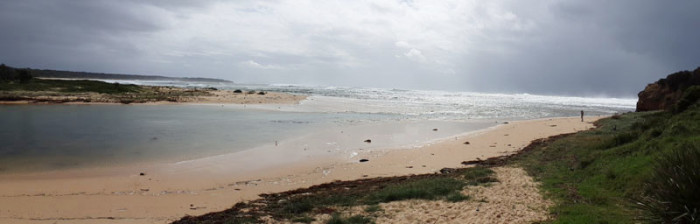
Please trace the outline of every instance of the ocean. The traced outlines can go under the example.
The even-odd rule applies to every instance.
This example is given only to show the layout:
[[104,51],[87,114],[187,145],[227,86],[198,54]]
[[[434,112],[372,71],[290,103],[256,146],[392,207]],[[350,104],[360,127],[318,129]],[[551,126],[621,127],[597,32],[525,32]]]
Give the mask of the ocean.
[[[120,80],[121,83],[189,87],[273,91],[309,95],[308,99],[297,105],[61,105],[0,105],[0,139],[4,140],[0,147],[0,172],[27,172],[94,167],[122,166],[132,163],[170,163],[249,150],[276,147],[282,150],[301,147],[312,154],[329,154],[351,158],[359,150],[420,146],[428,142],[494,126],[507,121],[553,117],[577,116],[582,109],[588,116],[602,116],[634,110],[636,99],[570,97],[521,94],[497,94],[369,88],[324,87],[291,85],[246,85],[226,83],[185,83],[156,81]],[[365,139],[373,139],[372,145],[364,143]]]

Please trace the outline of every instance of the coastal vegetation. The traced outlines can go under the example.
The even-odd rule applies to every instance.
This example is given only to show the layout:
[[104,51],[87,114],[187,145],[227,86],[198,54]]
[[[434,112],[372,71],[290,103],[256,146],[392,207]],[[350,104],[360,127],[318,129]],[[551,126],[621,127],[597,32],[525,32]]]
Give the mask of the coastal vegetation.
[[7,66],[3,64],[0,64],[0,83],[13,83],[17,82],[21,83],[25,83],[29,81],[33,78],[29,69],[17,69]]
[[134,103],[157,102],[161,101],[176,102],[184,101],[189,97],[208,96],[212,95],[207,90],[187,89],[171,87],[163,87],[141,86],[130,84],[109,83],[100,81],[88,80],[63,80],[41,79],[34,78],[24,82],[0,82],[0,101],[25,101],[35,103],[56,103],[79,102],[87,103],[91,102],[104,103],[121,103],[125,104]]
[[[315,221],[314,216],[321,214],[328,214],[332,217],[325,223],[374,223],[372,214],[383,212],[376,204],[413,199],[432,200],[442,200],[450,202],[456,202],[471,199],[469,195],[463,195],[459,192],[466,186],[486,185],[498,181],[494,176],[494,172],[486,167],[473,167],[453,170],[444,173],[367,179],[352,181],[340,181],[319,185],[309,188],[274,194],[263,194],[261,199],[246,203],[239,203],[229,210],[207,214],[199,217],[186,217],[173,223],[255,223],[262,222],[262,217],[270,217],[275,220],[287,220],[304,223]],[[366,215],[359,214],[348,216],[342,212],[355,206],[364,206]]]
[[651,223],[697,223],[700,206],[700,187],[697,183],[700,179],[697,173],[700,159],[700,135],[700,108],[696,104],[686,110],[677,114],[666,112],[629,113],[602,120],[597,123],[598,128],[558,139],[539,146],[516,157],[512,162],[523,167],[537,180],[542,183],[542,188],[547,195],[557,203],[550,210],[555,219],[551,223],[636,223],[640,221],[647,221]]

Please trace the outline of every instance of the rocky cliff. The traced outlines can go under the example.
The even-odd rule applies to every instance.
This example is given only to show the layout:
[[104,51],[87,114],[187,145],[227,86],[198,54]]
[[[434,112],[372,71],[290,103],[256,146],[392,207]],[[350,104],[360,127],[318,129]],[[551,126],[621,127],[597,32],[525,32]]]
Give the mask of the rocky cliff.
[[669,75],[665,78],[663,78],[654,83],[648,84],[645,89],[638,94],[639,98],[637,104],[636,111],[667,110],[671,110],[679,101],[684,95],[684,91],[688,88],[695,85],[700,85],[700,67],[691,72],[685,71],[677,72]]

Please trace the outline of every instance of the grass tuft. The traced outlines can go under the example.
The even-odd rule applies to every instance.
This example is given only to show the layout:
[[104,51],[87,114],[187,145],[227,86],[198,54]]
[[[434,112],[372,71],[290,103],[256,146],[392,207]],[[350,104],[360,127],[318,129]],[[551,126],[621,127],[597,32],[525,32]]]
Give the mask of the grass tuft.
[[420,180],[404,184],[396,185],[391,185],[384,188],[375,193],[371,194],[368,201],[372,204],[411,199],[424,199],[431,200],[443,198],[452,193],[461,191],[465,185],[465,182],[448,177],[442,177],[426,180]]
[[372,213],[383,211],[383,210],[379,205],[375,204],[376,205],[370,205],[365,208],[365,212]]
[[700,146],[696,143],[684,144],[659,157],[656,161],[653,172],[652,177],[645,182],[645,188],[646,192],[638,199],[637,204],[646,213],[644,218],[650,222],[663,223],[700,223]]
[[464,170],[461,175],[466,179],[467,183],[467,185],[473,186],[483,184],[494,182],[498,182],[498,181],[494,176],[493,178],[494,172],[494,171],[488,168],[484,167],[472,167],[474,168]]

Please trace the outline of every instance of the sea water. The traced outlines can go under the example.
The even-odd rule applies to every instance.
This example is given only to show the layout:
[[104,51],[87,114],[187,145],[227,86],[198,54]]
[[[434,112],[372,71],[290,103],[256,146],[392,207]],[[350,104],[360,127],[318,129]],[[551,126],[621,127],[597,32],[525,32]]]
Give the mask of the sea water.
[[[306,137],[317,152],[340,153],[344,156],[353,155],[354,151],[370,147],[364,143],[365,138],[375,138],[371,148],[394,147],[414,145],[492,126],[506,121],[549,117],[578,116],[581,109],[588,115],[606,115],[633,110],[635,101],[630,99],[566,97],[522,94],[488,94],[457,92],[298,86],[290,85],[199,84],[194,87],[213,86],[217,88],[274,91],[311,96],[297,105],[28,105],[0,105],[0,172],[35,171],[92,167],[116,166],[142,162],[175,162],[254,149],[261,146],[283,144],[286,140]],[[192,83],[145,83],[130,81],[139,84],[191,87]],[[360,130],[349,137],[352,129]]]

